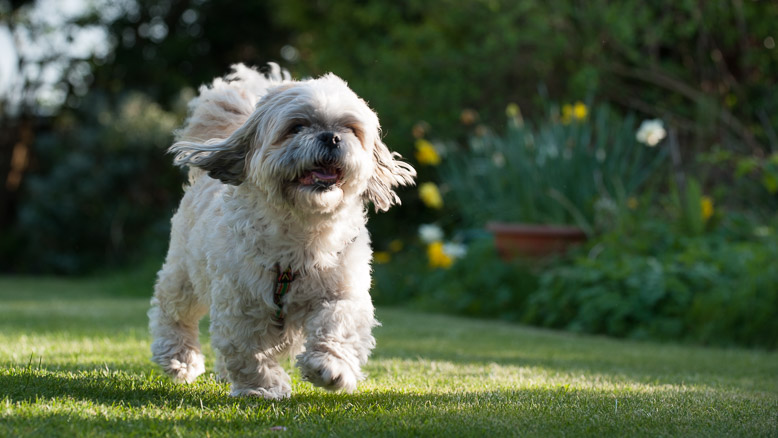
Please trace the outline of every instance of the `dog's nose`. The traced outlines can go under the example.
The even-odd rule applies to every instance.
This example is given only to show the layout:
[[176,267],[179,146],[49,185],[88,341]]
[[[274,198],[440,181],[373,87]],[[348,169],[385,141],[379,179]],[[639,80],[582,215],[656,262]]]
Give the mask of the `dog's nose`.
[[334,149],[338,147],[341,140],[341,138],[339,135],[332,132],[323,132],[318,135],[317,138],[320,142],[329,148]]

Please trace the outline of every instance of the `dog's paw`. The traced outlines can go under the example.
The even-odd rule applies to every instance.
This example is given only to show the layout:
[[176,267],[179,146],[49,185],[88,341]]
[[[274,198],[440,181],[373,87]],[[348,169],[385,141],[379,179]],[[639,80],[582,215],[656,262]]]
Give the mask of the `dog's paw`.
[[233,386],[230,392],[230,396],[235,397],[258,397],[270,400],[280,400],[291,397],[291,386],[285,384],[279,387],[263,388],[236,388]]
[[321,352],[309,352],[298,356],[298,367],[300,368],[303,379],[311,383],[316,386],[332,391],[342,391],[350,393],[355,390],[357,386],[357,382],[363,378],[358,369],[355,371],[349,363],[333,355]]
[[203,355],[194,351],[189,351],[184,353],[178,354],[171,358],[166,363],[162,362],[161,364],[163,368],[172,378],[177,383],[192,383],[197,377],[205,372],[204,359]]

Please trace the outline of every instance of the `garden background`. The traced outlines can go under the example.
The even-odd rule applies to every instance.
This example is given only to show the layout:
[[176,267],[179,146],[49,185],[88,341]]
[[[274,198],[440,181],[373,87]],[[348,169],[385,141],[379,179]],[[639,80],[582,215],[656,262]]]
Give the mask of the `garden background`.
[[[128,275],[117,293],[148,297],[167,244],[170,220],[185,178],[164,152],[198,87],[240,62],[260,66],[275,60],[299,78],[334,71],[379,113],[387,145],[403,154],[419,171],[418,187],[402,191],[403,206],[369,220],[376,253],[374,300],[379,305],[398,305],[613,336],[771,349],[778,347],[778,93],[775,82],[778,77],[778,3],[766,1],[449,0],[384,2],[380,0],[156,1],[1,1],[0,9],[0,272],[10,275],[84,276],[120,271]],[[500,260],[485,224],[493,221],[576,225],[589,239],[566,254],[542,259]]]

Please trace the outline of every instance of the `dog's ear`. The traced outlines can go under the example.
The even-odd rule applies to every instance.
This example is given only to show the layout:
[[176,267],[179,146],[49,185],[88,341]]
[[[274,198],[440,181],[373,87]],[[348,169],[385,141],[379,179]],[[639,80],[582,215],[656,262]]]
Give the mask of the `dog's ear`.
[[393,189],[398,186],[413,185],[416,172],[414,168],[409,164],[401,160],[401,155],[395,152],[390,152],[386,145],[379,139],[377,138],[374,145],[373,154],[375,169],[373,176],[369,180],[366,196],[375,206],[376,211],[387,211],[392,205],[400,204],[400,200]]
[[246,158],[251,147],[250,143],[254,132],[252,119],[245,123],[227,139],[212,139],[202,143],[187,141],[178,141],[169,148],[168,152],[175,154],[174,163],[179,166],[193,166],[205,170],[209,176],[228,184],[237,185],[241,184],[245,178],[246,172]]

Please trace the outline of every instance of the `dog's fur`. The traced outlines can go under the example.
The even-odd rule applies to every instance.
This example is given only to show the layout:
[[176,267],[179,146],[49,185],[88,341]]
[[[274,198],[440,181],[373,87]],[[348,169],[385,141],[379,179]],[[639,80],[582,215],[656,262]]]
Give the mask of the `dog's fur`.
[[[415,170],[382,143],[377,115],[342,80],[331,73],[317,79],[294,81],[274,64],[265,74],[238,64],[230,75],[201,88],[199,96],[190,103],[190,115],[171,150],[178,165],[189,166],[189,185],[172,222],[169,252],[157,280],[149,314],[153,359],[178,382],[191,382],[205,370],[198,338],[198,320],[210,310],[212,344],[217,354],[216,373],[231,382],[231,394],[279,399],[290,396],[290,379],[278,362],[284,355],[295,354],[303,377],[315,385],[331,390],[354,391],[375,341],[370,331],[377,323],[369,294],[372,252],[365,224],[368,201],[380,211],[400,202],[393,188],[414,183]],[[278,308],[274,299],[277,266],[297,273],[282,303],[283,318],[275,316]]]

